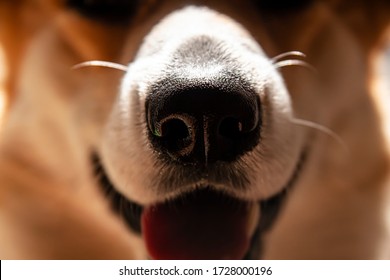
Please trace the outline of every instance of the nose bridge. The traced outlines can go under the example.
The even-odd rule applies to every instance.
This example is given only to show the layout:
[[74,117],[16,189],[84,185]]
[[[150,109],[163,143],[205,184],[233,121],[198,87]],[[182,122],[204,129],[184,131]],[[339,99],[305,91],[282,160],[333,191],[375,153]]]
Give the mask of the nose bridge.
[[233,56],[233,52],[229,51],[231,47],[229,44],[207,35],[197,35],[187,40],[178,47],[173,55],[171,69],[173,69],[175,73],[189,80],[202,78],[204,80],[210,80],[223,79],[223,77],[228,77],[233,78],[239,74],[239,63]]
[[203,66],[219,64],[226,64],[223,58],[227,56],[222,48],[223,42],[212,36],[205,34],[197,34],[187,39],[179,45],[174,53],[175,62],[179,63],[179,65]]
[[230,43],[238,43],[239,46],[243,41],[247,47],[253,51],[261,51],[258,45],[248,31],[242,26],[230,17],[208,8],[196,6],[188,6],[184,8],[167,15],[150,31],[138,53],[139,57],[147,56],[151,53],[168,51],[169,53],[171,49],[178,49],[178,46],[185,42],[196,40],[206,48],[213,45],[203,44],[211,41],[205,38],[219,39],[219,41],[230,41]]

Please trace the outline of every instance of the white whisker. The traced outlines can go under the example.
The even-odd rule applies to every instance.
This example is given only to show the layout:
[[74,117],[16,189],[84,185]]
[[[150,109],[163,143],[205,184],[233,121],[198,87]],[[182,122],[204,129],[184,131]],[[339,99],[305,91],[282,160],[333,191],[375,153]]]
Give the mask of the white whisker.
[[92,61],[88,61],[77,64],[72,67],[73,70],[82,68],[87,67],[103,67],[115,69],[126,72],[128,71],[128,67],[124,65],[116,63],[105,61],[94,60]]
[[347,152],[349,152],[349,148],[339,135],[327,127],[317,123],[310,121],[302,119],[301,119],[294,118],[290,119],[290,122],[296,125],[302,126],[310,128],[315,129],[329,136],[341,145],[343,149]]
[[315,68],[313,66],[306,62],[301,60],[294,59],[291,59],[287,60],[279,61],[275,63],[274,64],[275,68],[280,68],[290,66],[301,66],[305,67],[314,72],[317,72]]
[[290,52],[285,52],[278,55],[272,58],[271,60],[273,63],[276,62],[281,59],[289,56],[296,56],[303,57],[303,58],[307,56],[303,53],[299,51],[288,51]]

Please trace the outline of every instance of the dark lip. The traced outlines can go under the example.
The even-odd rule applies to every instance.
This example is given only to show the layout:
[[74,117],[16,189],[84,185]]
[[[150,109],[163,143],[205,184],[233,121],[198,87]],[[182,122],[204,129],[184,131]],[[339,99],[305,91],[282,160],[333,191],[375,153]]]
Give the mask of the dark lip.
[[[308,154],[308,148],[303,149],[297,162],[296,167],[289,181],[282,191],[267,199],[258,201],[260,208],[261,217],[252,238],[250,247],[244,259],[257,259],[261,258],[263,247],[262,237],[264,233],[270,229],[274,223],[283,205],[286,196],[297,180],[302,170]],[[128,199],[118,192],[108,178],[97,154],[93,154],[91,158],[96,178],[104,193],[111,202],[112,209],[122,218],[133,232],[141,235],[142,231],[141,226],[141,215],[144,207]]]
[[100,186],[104,193],[111,203],[112,209],[124,220],[131,230],[138,234],[141,234],[141,215],[143,210],[143,206],[131,201],[125,197],[115,189],[113,185],[109,179],[100,161],[99,157],[94,153],[91,158],[91,159],[96,180],[98,181],[98,185]]

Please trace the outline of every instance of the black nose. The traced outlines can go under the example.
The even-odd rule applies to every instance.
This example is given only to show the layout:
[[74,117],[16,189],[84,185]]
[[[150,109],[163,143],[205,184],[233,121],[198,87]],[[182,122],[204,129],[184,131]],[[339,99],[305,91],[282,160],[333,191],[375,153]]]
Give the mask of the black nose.
[[180,162],[202,164],[213,163],[217,161],[233,161],[256,146],[260,138],[261,120],[260,98],[248,87],[241,85],[230,85],[225,82],[210,84],[188,84],[182,81],[164,81],[154,87],[153,91],[146,100],[146,116],[149,129],[149,138],[153,147],[159,154]]

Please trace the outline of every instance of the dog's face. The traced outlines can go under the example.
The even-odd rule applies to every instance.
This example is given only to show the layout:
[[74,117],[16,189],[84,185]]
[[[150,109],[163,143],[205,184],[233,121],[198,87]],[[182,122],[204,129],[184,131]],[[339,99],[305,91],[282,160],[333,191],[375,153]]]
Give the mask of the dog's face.
[[[123,78],[121,88],[103,135],[101,148],[98,152],[103,168],[114,187],[128,199],[144,206],[143,223],[144,234],[162,237],[159,227],[165,218],[165,223],[180,224],[167,230],[165,243],[177,244],[179,236],[187,234],[194,239],[190,242],[197,245],[197,235],[205,229],[210,213],[198,209],[206,207],[211,213],[225,209],[213,219],[223,220],[227,225],[208,226],[210,231],[219,232],[213,239],[214,234],[209,234],[210,244],[236,227],[248,227],[239,230],[240,240],[253,236],[259,214],[256,202],[267,199],[281,192],[293,178],[305,148],[294,124],[290,99],[279,74],[261,47],[246,30],[232,19],[208,8],[191,6],[167,14],[146,36],[137,54]],[[212,196],[213,191],[246,201],[244,207],[248,207],[236,222],[229,212],[233,212],[231,202]],[[184,250],[184,256],[205,258],[214,256],[203,247],[201,255],[192,256],[188,244],[184,241],[178,247]],[[183,221],[188,219],[193,215],[194,229],[181,229]],[[181,255],[171,255],[165,252],[157,252],[163,257],[176,258]],[[161,246],[158,241],[150,240],[150,247]],[[238,256],[226,254],[223,258],[234,258]],[[201,195],[205,190],[211,194]],[[247,243],[242,250],[246,251]]]
[[[333,12],[326,1],[292,1],[283,5],[277,1],[238,0],[224,1],[141,0],[137,1],[113,0],[80,0],[42,1],[51,15],[50,23],[34,36],[23,66],[21,88],[26,90],[39,75],[40,84],[49,90],[59,88],[65,99],[71,99],[72,109],[81,125],[80,133],[94,158],[95,168],[103,186],[116,203],[116,207],[128,221],[133,231],[141,230],[152,258],[242,258],[252,250],[250,257],[258,257],[260,249],[256,247],[258,236],[271,225],[286,190],[300,183],[321,185],[324,178],[332,182],[342,174],[351,174],[360,169],[359,164],[349,167],[351,160],[370,159],[369,152],[347,158],[345,146],[352,150],[365,144],[365,140],[355,140],[357,127],[345,117],[345,112],[359,119],[366,119],[372,109],[355,110],[355,102],[361,104],[364,97],[364,54],[356,37]],[[306,54],[309,65],[301,53]],[[106,66],[100,69],[91,66]],[[377,133],[374,125],[371,132]]]
[[[101,157],[110,177],[121,192],[143,204],[162,202],[179,194],[208,186],[247,200],[260,200],[276,194],[286,185],[294,170],[303,148],[291,121],[292,111],[290,99],[281,79],[272,62],[246,30],[231,19],[212,10],[191,6],[168,14],[145,38],[138,53],[123,78],[120,91],[103,136]],[[259,182],[265,185],[259,187]]]

